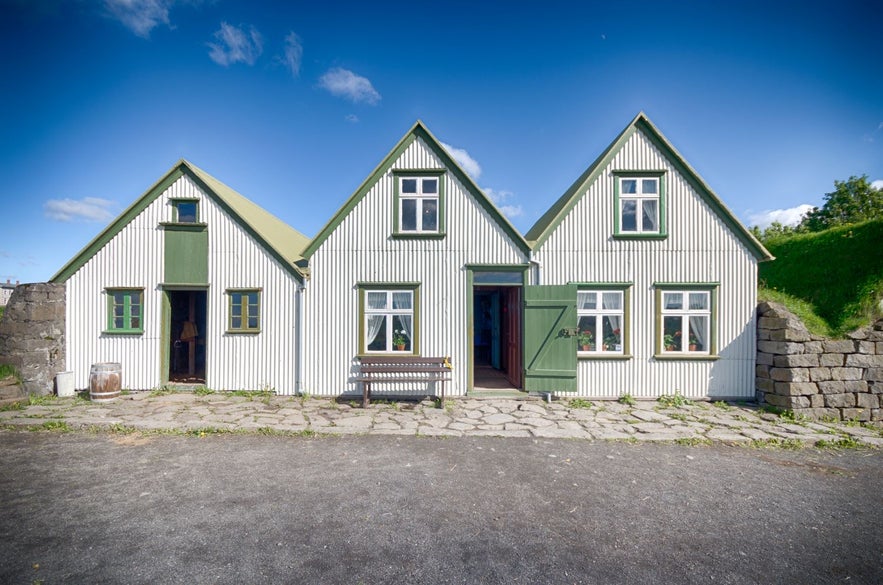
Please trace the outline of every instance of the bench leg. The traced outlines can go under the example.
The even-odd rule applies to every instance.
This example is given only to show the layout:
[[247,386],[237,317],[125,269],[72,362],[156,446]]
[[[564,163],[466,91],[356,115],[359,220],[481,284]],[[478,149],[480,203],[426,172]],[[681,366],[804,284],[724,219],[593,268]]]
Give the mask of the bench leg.
[[370,382],[363,381],[363,400],[362,404],[363,408],[368,408],[370,401]]

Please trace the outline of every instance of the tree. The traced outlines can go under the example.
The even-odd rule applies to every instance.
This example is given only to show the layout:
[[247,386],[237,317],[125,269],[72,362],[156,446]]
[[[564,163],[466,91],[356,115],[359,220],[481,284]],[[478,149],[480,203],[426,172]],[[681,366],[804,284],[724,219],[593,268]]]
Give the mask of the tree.
[[805,215],[799,226],[813,232],[821,231],[828,228],[843,225],[862,222],[875,219],[883,219],[883,189],[874,188],[868,180],[867,174],[860,177],[852,176],[846,181],[834,181],[835,190],[824,195],[825,202],[822,208],[816,207]]

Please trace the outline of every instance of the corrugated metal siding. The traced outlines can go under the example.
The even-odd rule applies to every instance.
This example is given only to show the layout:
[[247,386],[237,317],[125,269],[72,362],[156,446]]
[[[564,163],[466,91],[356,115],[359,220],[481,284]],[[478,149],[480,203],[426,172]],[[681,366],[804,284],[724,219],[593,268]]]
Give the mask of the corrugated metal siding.
[[[454,367],[453,380],[448,386],[448,394],[464,394],[466,389],[467,332],[467,264],[526,264],[526,256],[491,219],[451,173],[445,173],[446,219],[446,238],[437,240],[392,239],[394,179],[391,169],[377,182],[310,259],[312,277],[308,285],[305,300],[305,390],[313,394],[334,395],[358,390],[350,380],[358,351],[358,282],[420,282],[420,352],[427,356],[451,356]],[[419,138],[408,147],[392,169],[419,169],[443,168],[442,163]]]
[[[638,397],[653,397],[677,391],[692,397],[754,397],[756,262],[752,255],[669,162],[641,132],[636,132],[543,245],[534,255],[541,267],[540,284],[561,284],[569,282],[633,282],[631,301],[631,348],[633,359],[626,361],[580,360],[578,367],[579,395],[616,398],[626,392]],[[653,360],[655,337],[654,282],[718,282],[718,343],[720,359],[714,362]],[[655,170],[666,169],[667,225],[668,237],[664,240],[614,240],[614,180],[612,172],[618,170]]]
[[[162,384],[161,355],[165,341],[161,339],[162,297],[164,238],[159,222],[172,220],[171,198],[189,197],[199,199],[200,220],[208,224],[209,244],[209,277],[207,331],[202,332],[207,338],[207,386],[220,390],[271,388],[283,393],[293,393],[295,389],[296,323],[297,282],[261,246],[185,175],[179,179],[135,218],[67,281],[67,343],[68,369],[74,370],[77,388],[87,388],[91,364],[104,361],[121,362],[123,369],[123,384],[128,389],[150,389]],[[106,299],[103,290],[116,287],[144,288],[144,334],[135,336],[106,335],[102,333],[106,325]],[[257,335],[226,335],[228,300],[224,290],[233,287],[262,287],[262,332]]]

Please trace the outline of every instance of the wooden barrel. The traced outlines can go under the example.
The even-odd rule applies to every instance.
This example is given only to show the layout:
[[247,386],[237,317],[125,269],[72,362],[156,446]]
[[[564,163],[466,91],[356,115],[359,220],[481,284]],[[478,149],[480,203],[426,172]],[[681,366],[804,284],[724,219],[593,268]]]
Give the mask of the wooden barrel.
[[122,384],[122,369],[120,363],[106,362],[108,363],[99,363],[91,365],[90,376],[90,397],[92,401],[100,402],[114,400],[120,396]]

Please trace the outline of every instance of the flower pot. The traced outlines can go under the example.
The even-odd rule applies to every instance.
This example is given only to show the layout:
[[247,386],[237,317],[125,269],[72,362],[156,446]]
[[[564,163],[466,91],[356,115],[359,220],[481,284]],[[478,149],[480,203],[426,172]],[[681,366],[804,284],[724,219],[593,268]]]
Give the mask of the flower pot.
[[689,344],[689,351],[697,351],[698,345],[696,344]]
[[668,345],[665,347],[666,351],[675,351],[676,347],[673,345]]
[[590,347],[588,344],[584,344],[582,345],[581,346],[581,350],[584,351],[590,351]]
[[398,351],[404,351],[405,349],[405,344],[396,344],[394,348]]

